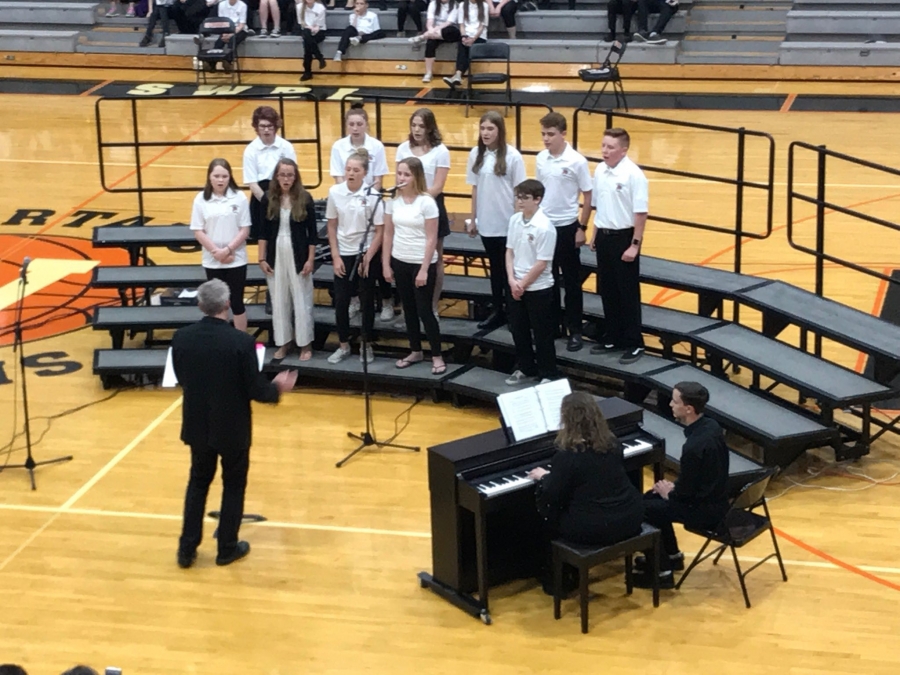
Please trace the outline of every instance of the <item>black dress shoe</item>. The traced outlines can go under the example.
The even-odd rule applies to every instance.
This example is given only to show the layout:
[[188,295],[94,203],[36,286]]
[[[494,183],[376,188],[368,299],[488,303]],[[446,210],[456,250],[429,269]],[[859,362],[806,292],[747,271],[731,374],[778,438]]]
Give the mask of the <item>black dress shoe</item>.
[[[634,572],[632,576],[632,583],[634,587],[648,589],[652,589],[652,572]],[[671,570],[659,573],[659,589],[674,589],[675,586],[674,575]]]
[[500,327],[508,323],[504,313],[494,312],[483,321],[477,324],[479,329],[492,330]]
[[193,565],[196,559],[196,550],[189,552],[179,550],[177,554],[177,563],[180,568],[187,569]]
[[568,352],[575,352],[580,351],[583,347],[582,335],[574,333],[569,336],[566,348]]
[[610,343],[599,343],[592,346],[590,350],[590,354],[602,354],[611,352],[616,350],[615,345]]
[[241,559],[249,554],[250,550],[250,544],[245,541],[238,541],[233,551],[225,555],[219,554],[216,559],[216,565],[221,566],[228,565]]
[[[681,551],[677,553],[669,556],[670,568],[675,571],[680,571],[684,570],[684,555]],[[644,555],[639,555],[634,558],[634,566],[637,571],[642,572],[650,568]]]

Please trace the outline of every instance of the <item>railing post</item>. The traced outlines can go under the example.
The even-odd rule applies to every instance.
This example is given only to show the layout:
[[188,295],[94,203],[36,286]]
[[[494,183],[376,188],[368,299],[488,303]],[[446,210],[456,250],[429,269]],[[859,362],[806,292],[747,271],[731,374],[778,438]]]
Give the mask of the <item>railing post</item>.
[[139,138],[139,126],[137,118],[137,106],[138,98],[131,98],[131,104],[134,148],[136,168],[136,176],[139,216],[141,225],[145,225],[142,173],[142,167]]
[[573,133],[571,141],[572,147],[577,150],[578,146],[578,124],[579,114],[580,108],[574,111],[573,116]]
[[[744,190],[745,144],[746,140],[745,127],[738,128],[736,191],[735,204],[735,238],[734,261],[733,267],[736,274],[740,274],[742,270],[743,216]],[[734,301],[732,322],[739,323],[740,313],[740,304]]]
[[614,113],[610,110],[607,110],[605,115],[606,119],[606,129],[613,128],[613,117]]
[[[817,188],[816,219],[816,245],[815,292],[820,297],[824,297],[824,268],[825,224],[826,176],[826,146],[820,145],[818,155]],[[817,332],[814,339],[814,354],[820,358],[822,351],[822,335]]]
[[521,126],[522,128],[521,119],[521,105],[515,103],[514,108],[515,112],[516,128],[516,148],[521,148]]
[[[382,126],[381,103],[381,99],[377,97],[375,101],[376,125],[376,138],[382,138]],[[343,128],[342,131],[343,134]]]

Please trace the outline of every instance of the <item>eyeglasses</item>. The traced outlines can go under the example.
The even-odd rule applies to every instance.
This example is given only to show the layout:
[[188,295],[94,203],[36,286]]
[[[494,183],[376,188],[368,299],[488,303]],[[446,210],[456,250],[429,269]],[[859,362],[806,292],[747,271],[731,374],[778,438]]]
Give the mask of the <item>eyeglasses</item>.
[[526,201],[533,200],[533,196],[529,195],[517,194],[515,198],[518,201]]
[[265,123],[260,123],[256,126],[258,130],[271,130],[275,128],[275,126],[271,124]]

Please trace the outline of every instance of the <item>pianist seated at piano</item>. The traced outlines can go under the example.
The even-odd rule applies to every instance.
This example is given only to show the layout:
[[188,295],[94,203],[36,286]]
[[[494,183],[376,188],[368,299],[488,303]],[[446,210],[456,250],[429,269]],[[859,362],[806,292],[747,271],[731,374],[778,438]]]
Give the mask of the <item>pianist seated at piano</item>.
[[538,510],[546,520],[549,539],[559,538],[575,544],[598,546],[609,545],[641,534],[644,506],[641,494],[626,474],[622,447],[610,429],[594,397],[586,392],[574,392],[565,396],[561,405],[561,428],[556,438],[557,451],[552,458],[549,471],[541,467],[534,469],[527,475],[537,481],[536,498]]

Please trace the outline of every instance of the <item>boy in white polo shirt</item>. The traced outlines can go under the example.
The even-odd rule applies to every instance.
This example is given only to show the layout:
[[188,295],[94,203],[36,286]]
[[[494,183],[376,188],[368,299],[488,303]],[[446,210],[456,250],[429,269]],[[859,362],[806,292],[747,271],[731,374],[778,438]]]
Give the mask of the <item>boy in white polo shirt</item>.
[[558,320],[554,315],[553,289],[554,281],[551,266],[554,256],[557,234],[555,228],[540,208],[545,191],[543,184],[537,180],[529,179],[518,184],[515,189],[518,211],[510,218],[507,237],[506,267],[511,297],[508,303],[509,323],[516,349],[517,369],[505,382],[510,385],[515,385],[530,377],[535,377],[540,381],[556,379],[557,375],[554,339]]

